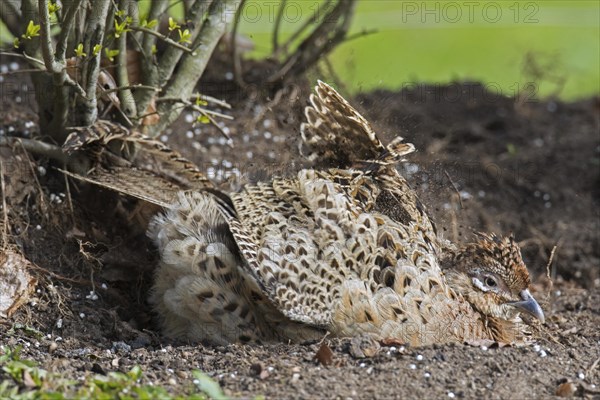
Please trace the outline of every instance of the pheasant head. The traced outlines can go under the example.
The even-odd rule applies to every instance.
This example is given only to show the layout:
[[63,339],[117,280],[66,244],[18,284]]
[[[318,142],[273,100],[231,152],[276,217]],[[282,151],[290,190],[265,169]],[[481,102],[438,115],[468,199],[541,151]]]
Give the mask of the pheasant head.
[[479,234],[480,241],[466,245],[450,255],[443,264],[444,272],[451,287],[460,294],[479,312],[485,317],[502,320],[511,320],[517,316],[519,312],[526,312],[544,323],[544,315],[542,309],[529,291],[530,279],[527,269],[522,259],[519,247],[512,235],[508,237],[500,237],[493,235]]

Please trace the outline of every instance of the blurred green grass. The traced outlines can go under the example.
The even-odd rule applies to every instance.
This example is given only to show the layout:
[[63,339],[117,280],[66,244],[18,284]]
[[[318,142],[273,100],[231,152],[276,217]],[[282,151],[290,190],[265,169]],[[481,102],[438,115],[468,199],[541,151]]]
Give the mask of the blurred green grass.
[[[364,91],[379,87],[398,88],[420,82],[446,83],[458,80],[474,80],[486,83],[491,90],[510,96],[522,90],[532,81],[536,82],[539,97],[555,95],[562,99],[569,100],[600,94],[600,6],[598,1],[448,1],[361,0],[358,4],[350,34],[377,29],[376,33],[354,39],[341,45],[330,57],[336,71],[351,91]],[[261,18],[257,18],[256,7],[247,10],[239,29],[255,41],[256,49],[252,55],[256,57],[269,55],[272,25],[269,21],[269,1],[264,1]],[[301,24],[294,19],[299,9],[305,17],[321,2],[304,0],[287,2],[291,8],[286,22],[282,26],[282,36],[288,35]],[[526,71],[526,66],[541,69],[541,76],[534,76]],[[562,87],[556,81],[565,80]]]

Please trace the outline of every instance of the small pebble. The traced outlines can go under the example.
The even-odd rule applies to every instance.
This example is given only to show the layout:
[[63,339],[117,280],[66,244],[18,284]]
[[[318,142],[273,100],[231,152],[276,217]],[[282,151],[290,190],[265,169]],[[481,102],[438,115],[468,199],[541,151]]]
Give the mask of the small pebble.
[[455,394],[452,392],[448,392],[448,397],[453,398],[455,398]]
[[416,360],[418,361],[422,361],[424,357],[423,356],[419,354],[419,355],[416,356]]
[[416,369],[416,365],[414,364],[410,364],[409,367],[409,369]]
[[79,316],[81,319],[85,318],[85,314],[84,313],[80,313]]

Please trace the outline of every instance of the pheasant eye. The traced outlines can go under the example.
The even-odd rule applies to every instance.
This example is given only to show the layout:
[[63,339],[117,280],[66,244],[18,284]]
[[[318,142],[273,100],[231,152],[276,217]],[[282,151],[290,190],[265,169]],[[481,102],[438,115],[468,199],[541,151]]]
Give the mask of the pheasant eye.
[[485,285],[489,287],[496,287],[497,285],[496,280],[490,277],[486,277],[485,280]]

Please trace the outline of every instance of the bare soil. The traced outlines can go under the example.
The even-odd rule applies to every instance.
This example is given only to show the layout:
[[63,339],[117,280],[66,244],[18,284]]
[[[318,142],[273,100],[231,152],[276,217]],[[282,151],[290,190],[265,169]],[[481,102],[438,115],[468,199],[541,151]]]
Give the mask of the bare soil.
[[[513,232],[522,245],[524,257],[534,278],[535,293],[548,317],[533,346],[503,348],[465,345],[410,348],[399,345],[384,347],[373,358],[357,359],[349,353],[349,340],[329,340],[334,363],[326,367],[314,359],[320,344],[231,345],[226,347],[171,342],[160,335],[146,300],[157,256],[135,215],[135,202],[96,188],[67,182],[50,160],[25,153],[21,148],[0,148],[3,163],[14,167],[7,176],[8,240],[38,267],[31,271],[39,281],[31,300],[8,320],[0,320],[0,345],[24,345],[23,356],[39,361],[42,367],[73,377],[143,367],[144,379],[177,392],[191,383],[191,370],[198,368],[215,378],[231,397],[304,398],[552,398],[562,383],[573,382],[577,397],[600,399],[600,99],[594,98],[572,103],[505,98],[485,91],[478,83],[461,83],[448,86],[423,86],[400,92],[378,91],[359,95],[352,101],[387,141],[400,134],[420,150],[400,167],[420,194],[446,236],[458,241],[468,240],[474,231]],[[306,81],[281,91],[251,88],[243,92],[215,75],[200,90],[231,101],[234,120],[223,122],[235,144],[229,148],[216,129],[207,125],[192,127],[185,115],[163,139],[203,167],[226,187],[279,174],[292,173],[303,165],[297,151],[299,125],[311,86]],[[4,93],[0,107],[0,135],[43,137],[37,126],[30,91],[17,76],[3,82]],[[22,97],[20,103],[6,94],[7,84]],[[551,250],[556,246],[552,263],[548,266]]]

